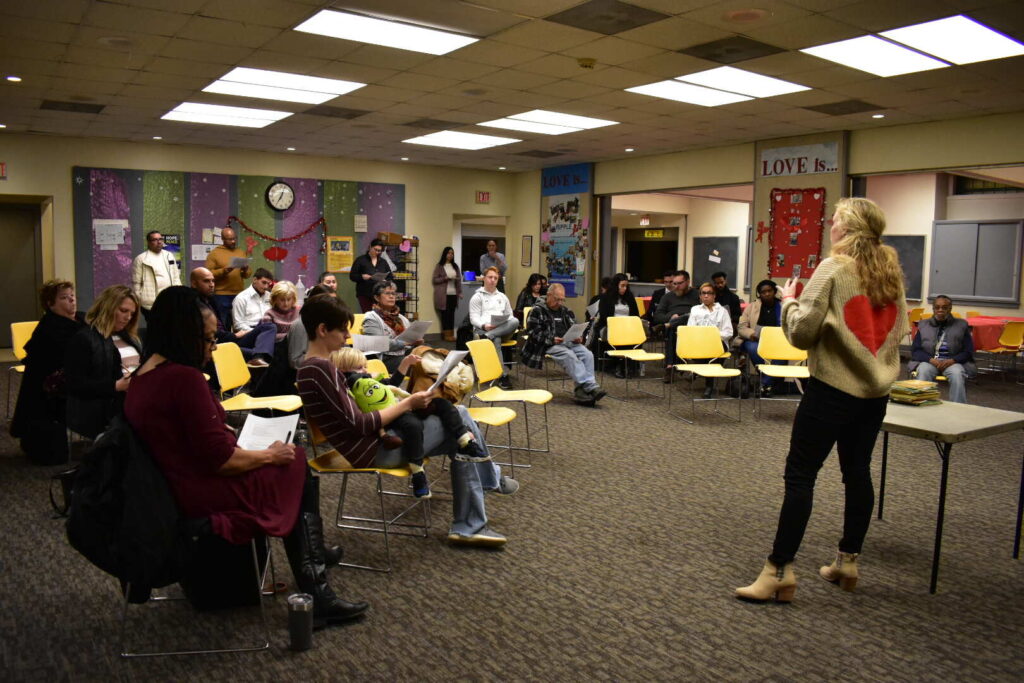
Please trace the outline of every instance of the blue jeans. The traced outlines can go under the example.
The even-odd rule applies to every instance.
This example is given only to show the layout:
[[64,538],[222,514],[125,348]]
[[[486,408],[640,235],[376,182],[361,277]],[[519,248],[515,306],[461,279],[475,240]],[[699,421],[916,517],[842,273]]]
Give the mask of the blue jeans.
[[274,357],[274,348],[276,332],[276,327],[273,323],[266,322],[258,324],[241,337],[234,340],[242,350],[250,355],[255,354],[262,354],[266,356],[268,360]]
[[967,373],[963,365],[955,363],[944,370],[940,373],[936,367],[928,362],[921,362],[916,368],[916,379],[935,382],[935,377],[941,374],[946,377],[949,384],[949,402],[966,403],[966,392],[965,388]]
[[[460,461],[450,458],[450,467],[453,502],[453,518],[449,532],[464,535],[472,535],[486,528],[487,520],[483,491],[497,489],[500,479],[500,467],[491,461],[474,463]],[[423,451],[426,456],[446,454],[455,455],[457,444],[453,437],[447,436],[440,419],[433,415],[422,420],[423,428]],[[396,467],[404,463],[401,448],[378,450],[373,464],[377,467]],[[464,406],[456,406],[464,424],[481,446],[486,450],[486,441],[477,423],[472,419]]]
[[[748,340],[743,342],[742,346],[743,350],[754,365],[765,364],[765,361],[757,354],[758,342]],[[768,386],[772,385],[774,378],[767,375],[761,375],[761,385]],[[786,361],[777,360],[770,363],[776,365],[786,365]]]
[[590,390],[598,388],[594,373],[594,360],[592,352],[583,345],[570,342],[553,345],[547,349],[547,353],[570,375],[578,386],[582,385],[585,389]]

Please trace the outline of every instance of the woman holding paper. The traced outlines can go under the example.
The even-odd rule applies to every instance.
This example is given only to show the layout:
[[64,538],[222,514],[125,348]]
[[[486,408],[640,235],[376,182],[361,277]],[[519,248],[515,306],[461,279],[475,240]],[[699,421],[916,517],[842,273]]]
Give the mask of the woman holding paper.
[[382,240],[375,238],[371,242],[367,252],[354,260],[349,275],[350,280],[356,283],[356,294],[362,312],[366,313],[373,308],[373,293],[375,285],[386,280],[393,280],[392,273],[387,261],[382,256],[385,246]]
[[401,313],[396,303],[397,291],[393,282],[377,282],[372,288],[373,308],[364,317],[362,331],[363,336],[380,336],[387,337],[389,341],[388,350],[383,352],[382,359],[390,374],[395,371],[409,350],[423,343],[423,339],[407,340],[398,338],[411,326],[409,320]]
[[[499,359],[502,359],[501,342],[503,336],[512,334],[519,328],[519,320],[514,316],[510,302],[506,295],[497,289],[501,271],[495,267],[490,267],[484,273],[484,286],[472,296],[469,306],[469,315],[471,323],[477,336],[489,339],[493,342]],[[513,388],[506,368],[503,363],[503,374],[498,381],[499,387],[508,390]]]
[[435,309],[440,313],[443,336],[446,341],[455,341],[454,324],[455,315],[458,304],[458,300],[462,298],[462,276],[459,266],[455,261],[453,248],[449,246],[444,248],[432,275],[434,303]]
[[208,520],[208,531],[234,544],[246,544],[256,535],[281,536],[298,588],[314,597],[314,623],[317,627],[344,622],[366,612],[366,602],[350,603],[336,596],[327,581],[326,566],[330,563],[323,545],[322,521],[319,514],[318,480],[310,477],[303,452],[291,444],[277,441],[261,451],[239,448],[234,432],[225,424],[225,412],[208,387],[200,369],[212,358],[217,324],[212,310],[199,304],[198,294],[189,287],[171,287],[161,292],[152,308],[143,363],[135,374],[125,402],[125,416],[162,471],[185,519]]
[[873,201],[860,198],[839,199],[831,223],[832,255],[819,264],[798,300],[797,291],[798,277],[791,278],[782,289],[781,328],[792,345],[808,351],[811,378],[796,413],[784,474],[785,492],[773,548],[756,582],[736,590],[736,596],[746,600],[790,602],[795,592],[796,581],[792,566],[810,517],[816,476],[832,448],[836,445],[845,493],[843,533],[834,562],[819,569],[821,577],[852,591],[858,579],[858,557],[869,525],[874,501],[870,466],[872,451],[886,411],[889,390],[900,371],[899,346],[908,326],[903,286],[903,276],[895,250],[880,241],[885,228],[885,215]]
[[[417,392],[378,411],[362,413],[348,390],[347,380],[331,360],[331,354],[341,349],[346,343],[353,316],[346,306],[335,297],[319,296],[307,301],[300,314],[309,339],[307,354],[298,371],[298,388],[307,418],[314,422],[333,447],[334,455],[353,467],[397,467],[403,464],[401,449],[383,449],[379,431],[401,416],[429,406],[432,391]],[[509,495],[517,491],[518,483],[501,475],[498,466],[489,459],[482,433],[463,406],[456,406],[466,428],[484,455],[477,457],[467,454],[468,448],[445,433],[438,416],[423,417],[413,413],[412,417],[421,424],[423,456],[446,454],[452,456],[450,469],[453,504],[453,519],[447,540],[454,543],[488,546],[505,545],[506,538],[488,528],[483,494],[486,489]]]

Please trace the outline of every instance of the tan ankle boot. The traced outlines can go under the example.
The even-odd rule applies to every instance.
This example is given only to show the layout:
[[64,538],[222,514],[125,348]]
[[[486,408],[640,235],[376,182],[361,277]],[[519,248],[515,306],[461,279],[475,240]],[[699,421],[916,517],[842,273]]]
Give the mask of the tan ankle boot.
[[444,340],[450,342],[457,341],[453,330],[443,330],[443,336]]
[[757,580],[751,585],[735,589],[735,595],[740,599],[763,602],[774,598],[777,602],[791,602],[795,593],[796,585],[795,575],[792,569],[792,562],[779,567],[767,560]]
[[821,567],[819,571],[822,578],[833,583],[838,583],[841,588],[846,591],[853,591],[858,580],[858,568],[857,563],[858,553],[846,553],[839,551],[835,559],[831,565]]

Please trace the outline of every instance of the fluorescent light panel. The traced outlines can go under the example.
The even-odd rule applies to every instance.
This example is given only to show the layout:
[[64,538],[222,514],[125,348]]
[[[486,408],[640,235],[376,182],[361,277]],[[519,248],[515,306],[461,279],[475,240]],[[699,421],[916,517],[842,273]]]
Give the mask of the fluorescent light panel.
[[512,117],[483,122],[476,125],[528,132],[552,135],[558,135],[581,131],[581,128],[560,126],[516,119]]
[[478,38],[391,21],[382,20],[355,14],[330,10],[322,10],[295,28],[299,31],[359,42],[436,55],[443,55],[478,41]]
[[320,104],[339,96],[365,86],[363,83],[334,79],[321,78],[281,72],[239,67],[234,69],[204,88],[203,92],[207,92],[312,104]]
[[291,112],[235,107],[189,102],[184,102],[160,118],[167,120],[256,128],[261,128],[292,115]]
[[539,123],[583,129],[591,129],[619,124],[618,122],[543,110],[533,110],[520,114],[513,115],[509,118]]
[[860,37],[804,49],[801,52],[856,69],[884,77],[899,75],[947,67],[946,63],[871,35]]
[[728,66],[717,68],[677,77],[676,80],[759,98],[768,97],[809,90],[810,88],[794,83]]
[[1024,45],[962,15],[952,17],[882,32],[881,36],[935,56],[958,65],[1022,55],[1024,51]]
[[478,150],[518,142],[518,139],[486,135],[448,131],[441,131],[434,133],[405,140],[402,141],[406,143],[469,150]]
[[629,88],[625,90],[635,93],[709,107],[750,100],[754,98],[734,93],[731,93],[673,80],[668,80]]

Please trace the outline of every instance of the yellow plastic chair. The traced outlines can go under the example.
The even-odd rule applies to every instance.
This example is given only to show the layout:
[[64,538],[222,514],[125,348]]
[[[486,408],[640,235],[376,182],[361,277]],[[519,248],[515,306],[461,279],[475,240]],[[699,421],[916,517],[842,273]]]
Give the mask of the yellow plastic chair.
[[997,347],[993,349],[986,349],[982,351],[994,354],[994,358],[1009,358],[1012,362],[1009,369],[1012,368],[1016,360],[1016,356],[1020,353],[1022,344],[1024,344],[1024,322],[1016,321],[1011,321],[1006,323],[1004,328],[999,338]]
[[293,412],[300,409],[302,405],[299,395],[286,395],[255,398],[243,392],[239,391],[227,399],[222,398],[226,393],[242,389],[248,385],[251,376],[239,346],[231,341],[217,346],[212,355],[220,386],[221,404],[225,411],[229,412],[268,409],[286,412]]
[[908,310],[909,322],[912,324],[918,322],[925,311],[922,307],[912,308],[909,312]]
[[646,312],[646,303],[643,299],[639,297],[635,297],[636,304],[638,309],[638,316],[643,317]]
[[[714,361],[731,357],[723,348],[718,328],[707,326],[681,326],[677,328],[676,355],[688,361],[674,366],[676,370],[691,373],[691,420],[672,413],[672,416],[691,424],[695,422],[695,405],[697,401],[716,401],[715,412],[724,415],[718,410],[717,402],[721,400],[732,400],[737,402],[737,421],[741,420],[741,403],[739,398],[695,398],[692,390],[693,378],[697,376],[714,379],[738,377],[741,373],[738,369],[724,367]],[[669,390],[669,410],[671,415],[672,391]]]
[[953,317],[958,319],[962,319],[965,317],[960,313],[955,311],[953,312],[952,313]]
[[[807,352],[792,346],[785,337],[781,327],[762,327],[758,345],[757,354],[767,363],[757,365],[758,374],[780,379],[796,379],[798,389],[803,393],[799,380],[810,379],[809,368],[805,365],[770,365],[771,361],[783,361],[801,363],[805,363],[807,358]],[[760,415],[760,401],[767,400],[791,401],[800,399],[764,398],[758,392],[756,407]]]
[[919,320],[924,320],[933,317],[933,312],[923,312],[920,316]]
[[[547,404],[553,399],[552,394],[545,390],[534,389],[518,390],[505,390],[492,386],[486,389],[481,389],[483,384],[492,382],[502,376],[502,364],[491,341],[486,339],[468,341],[467,346],[472,357],[477,380],[477,390],[470,398],[466,405],[471,406],[473,400],[488,404],[513,402],[521,404],[526,432],[526,447],[513,445],[511,438],[511,419],[500,417],[506,413],[495,413],[491,418],[499,420],[506,426],[509,440],[507,445],[513,478],[517,467],[529,468],[527,464],[518,464],[514,462],[514,450],[550,453],[550,438],[548,424]],[[533,448],[528,408],[530,404],[543,406],[543,418],[544,448]],[[487,419],[478,419],[489,426],[497,426]],[[476,420],[476,408],[469,407],[471,413]],[[503,447],[500,443],[495,447]]]
[[[665,357],[663,353],[649,352],[641,348],[647,339],[641,318],[637,316],[617,316],[607,319],[607,343],[613,348],[605,354],[614,358],[622,358],[641,363],[656,361],[664,362]],[[658,394],[644,391],[640,388],[642,379],[637,378],[637,391],[648,395],[657,396]],[[625,399],[628,399],[629,389],[629,378],[625,381]],[[664,398],[664,385],[660,397]]]
[[383,361],[377,358],[371,358],[367,360],[366,370],[370,375],[382,375],[386,378],[391,376],[386,366]]
[[[341,474],[342,480],[335,523],[338,528],[349,530],[382,534],[384,541],[386,564],[382,566],[349,562],[338,562],[342,566],[385,573],[393,571],[390,549],[390,535],[427,537],[431,522],[430,498],[417,498],[407,491],[391,491],[384,488],[384,476],[405,480],[412,474],[408,466],[392,468],[355,468],[337,450],[332,448],[318,427],[306,414],[305,419],[309,431],[311,458],[306,464],[318,474]],[[349,477],[359,475],[373,476],[380,509],[380,517],[367,517],[345,513],[345,507]],[[396,515],[388,516],[385,503],[386,497],[413,498],[414,502],[405,506]],[[418,507],[422,509],[422,523],[411,523],[403,520]],[[424,465],[429,461],[425,458]]]
[[983,314],[979,311],[973,310],[966,312],[966,316],[967,318],[978,317],[982,315]]
[[10,373],[17,375],[23,374],[25,369],[24,365],[20,363],[26,356],[25,346],[37,327],[39,321],[29,321],[25,322],[18,322],[10,324],[13,354],[19,363],[9,368],[7,412],[7,418],[11,416],[14,403],[12,399],[13,378]]
[[346,342],[347,345],[351,346],[353,342],[351,335],[356,334],[362,334],[363,322],[365,318],[365,313],[353,313],[353,322],[349,330],[349,336]]

